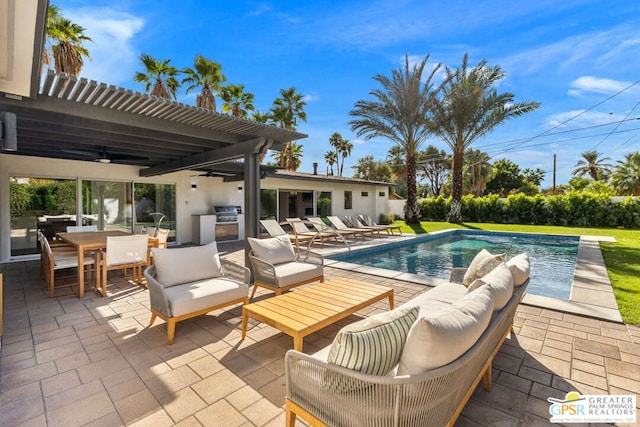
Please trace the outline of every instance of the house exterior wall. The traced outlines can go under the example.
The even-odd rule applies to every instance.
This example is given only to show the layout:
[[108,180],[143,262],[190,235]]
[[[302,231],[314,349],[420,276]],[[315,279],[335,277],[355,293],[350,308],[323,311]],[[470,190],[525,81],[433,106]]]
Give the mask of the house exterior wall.
[[[105,164],[89,161],[75,161],[4,154],[0,154],[0,262],[7,262],[11,260],[10,194],[9,176],[18,176],[60,179],[73,179],[168,184],[176,184],[176,240],[178,244],[192,242],[192,215],[208,214],[210,206],[221,205],[241,206],[244,213],[244,181],[224,183],[222,178],[199,177],[195,171],[184,171],[148,178],[139,176],[139,167],[113,164]],[[332,181],[296,179],[286,179],[269,177],[261,180],[260,187],[266,189],[332,192],[332,214],[339,215],[367,214],[376,220],[380,213],[386,213],[390,211],[387,185]],[[353,192],[353,209],[344,209],[344,193],[347,189]],[[369,196],[362,196],[362,192],[367,192]],[[192,190],[192,184],[196,184],[196,189]]]
[[[176,243],[187,243],[192,241],[192,214],[203,214],[209,212],[209,207],[215,205],[242,205],[243,197],[242,191],[238,191],[238,185],[243,186],[243,182],[225,183],[219,178],[191,177],[195,172],[183,171],[154,177],[144,178],[139,176],[139,167],[113,164],[105,164],[88,161],[74,161],[4,154],[0,154],[0,262],[10,261],[10,228],[9,177],[14,176],[36,177],[58,179],[76,179],[147,183],[176,184]],[[192,183],[197,184],[195,191],[190,188]]]
[[[328,192],[332,192],[332,214],[340,216],[347,215],[367,214],[376,220],[379,214],[389,212],[389,191],[387,185],[380,185],[368,183],[360,183],[333,181],[285,179],[274,177],[268,177],[260,181],[261,188],[285,191],[297,191]],[[345,209],[344,200],[344,191],[352,191],[352,209]],[[363,191],[369,194],[366,196],[362,195]],[[281,221],[285,218],[279,218]]]

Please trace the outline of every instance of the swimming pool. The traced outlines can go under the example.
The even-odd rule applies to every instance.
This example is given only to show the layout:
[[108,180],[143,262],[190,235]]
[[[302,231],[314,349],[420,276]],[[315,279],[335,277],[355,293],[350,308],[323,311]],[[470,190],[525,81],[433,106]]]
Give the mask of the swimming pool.
[[501,253],[506,252],[509,258],[523,252],[528,252],[531,260],[531,274],[528,292],[532,294],[567,300],[570,296],[580,236],[568,236],[521,233],[490,232],[474,230],[452,230],[438,234],[420,236],[408,242],[399,242],[331,256],[329,258],[341,261],[385,269],[447,279],[452,268],[457,267],[468,266],[476,254],[483,248],[493,253]]

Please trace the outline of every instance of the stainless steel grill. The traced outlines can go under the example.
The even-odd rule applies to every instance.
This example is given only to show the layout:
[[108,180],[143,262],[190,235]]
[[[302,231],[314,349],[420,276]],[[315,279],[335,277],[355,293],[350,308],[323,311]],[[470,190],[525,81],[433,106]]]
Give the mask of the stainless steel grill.
[[238,222],[238,211],[236,206],[214,206],[211,213],[216,215],[216,223],[229,223]]

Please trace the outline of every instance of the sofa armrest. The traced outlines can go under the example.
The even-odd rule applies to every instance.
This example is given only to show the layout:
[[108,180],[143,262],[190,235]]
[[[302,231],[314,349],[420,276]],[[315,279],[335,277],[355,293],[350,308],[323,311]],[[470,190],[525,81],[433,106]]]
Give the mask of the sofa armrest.
[[144,270],[144,275],[147,281],[147,286],[149,290],[150,301],[151,307],[172,318],[172,315],[170,305],[165,292],[164,287],[155,277],[155,266],[150,266]]
[[254,276],[254,280],[272,285],[277,286],[278,280],[276,275],[275,266],[272,264],[255,256],[252,251],[248,254],[250,259]]
[[449,280],[450,282],[455,283],[462,284],[464,276],[467,270],[467,268],[458,267],[451,269],[451,272]]
[[296,256],[296,260],[315,264],[320,265],[324,265],[324,259],[323,255],[308,249],[300,248],[295,248]]
[[251,274],[250,270],[244,266],[224,258],[220,258],[223,276],[246,284],[250,284],[250,280]]

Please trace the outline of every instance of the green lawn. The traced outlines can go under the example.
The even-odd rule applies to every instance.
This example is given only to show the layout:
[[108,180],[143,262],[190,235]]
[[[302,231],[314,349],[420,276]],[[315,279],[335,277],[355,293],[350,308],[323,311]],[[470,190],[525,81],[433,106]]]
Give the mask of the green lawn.
[[618,241],[614,243],[601,242],[600,245],[621,315],[625,323],[640,325],[640,230],[634,229],[565,227],[557,226],[545,226],[506,224],[472,223],[453,224],[446,222],[423,222],[418,226],[408,226],[402,221],[396,221],[395,225],[401,225],[403,233],[414,233],[418,234],[451,228],[463,228],[502,231],[548,233],[582,235],[593,235],[612,236]]

